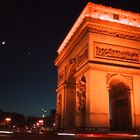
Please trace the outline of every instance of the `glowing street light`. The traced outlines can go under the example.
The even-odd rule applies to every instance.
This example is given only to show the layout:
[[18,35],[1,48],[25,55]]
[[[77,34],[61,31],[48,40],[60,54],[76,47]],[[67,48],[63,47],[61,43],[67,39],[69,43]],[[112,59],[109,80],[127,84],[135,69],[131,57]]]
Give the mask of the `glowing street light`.
[[44,121],[42,120],[37,121],[42,124]]
[[6,117],[5,120],[6,122],[10,122],[11,120],[11,118],[10,117]]
[[4,41],[0,44],[5,45],[6,42]]
[[41,120],[38,120],[36,124],[38,127],[43,125],[44,121],[45,120],[39,119]]
[[47,113],[46,108],[42,108],[42,116],[44,119],[45,116],[46,111]]
[[10,117],[6,117],[5,120],[5,125],[9,126],[10,129],[10,127],[11,118]]

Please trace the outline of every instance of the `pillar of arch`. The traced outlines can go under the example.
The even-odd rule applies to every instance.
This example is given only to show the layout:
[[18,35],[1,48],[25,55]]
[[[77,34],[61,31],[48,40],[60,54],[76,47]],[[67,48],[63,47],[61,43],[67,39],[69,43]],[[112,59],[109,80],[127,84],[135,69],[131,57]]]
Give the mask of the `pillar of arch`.
[[75,123],[75,128],[77,128],[77,130],[82,131],[84,131],[86,126],[86,101],[87,103],[86,98],[87,98],[86,95],[87,97],[86,90],[86,85],[87,87],[86,82],[86,78],[84,75],[82,76],[77,79],[76,86],[76,108]]
[[119,130],[123,131],[127,130],[140,129],[140,55],[140,32],[139,23],[140,15],[135,13],[112,8],[92,3],[88,3],[80,15],[72,28],[58,49],[58,55],[55,61],[58,71],[57,98],[57,108],[56,127],[65,130],[73,130],[94,131]]
[[70,64],[70,65],[67,72],[66,71],[66,76],[67,78],[65,82],[65,128],[67,129],[71,129],[75,128],[75,119],[76,103],[76,79],[75,77],[76,67],[75,63],[74,63]]

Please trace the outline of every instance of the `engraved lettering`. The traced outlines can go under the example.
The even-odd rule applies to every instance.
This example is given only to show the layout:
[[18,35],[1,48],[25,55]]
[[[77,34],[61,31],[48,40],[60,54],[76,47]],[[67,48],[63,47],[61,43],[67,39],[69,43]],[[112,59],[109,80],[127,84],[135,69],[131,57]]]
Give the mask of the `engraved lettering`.
[[137,51],[132,51],[128,49],[129,50],[123,50],[115,49],[104,47],[102,47],[96,46],[96,56],[108,58],[113,59],[119,59],[124,61],[128,61],[135,62],[139,63],[139,56],[140,58],[139,54],[140,55],[139,51],[135,52]]

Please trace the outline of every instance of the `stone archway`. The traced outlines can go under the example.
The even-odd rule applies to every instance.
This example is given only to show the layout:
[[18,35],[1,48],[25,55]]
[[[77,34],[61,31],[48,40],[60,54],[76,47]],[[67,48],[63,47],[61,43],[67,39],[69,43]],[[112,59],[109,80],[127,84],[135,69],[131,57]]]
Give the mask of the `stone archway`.
[[[62,128],[68,130],[72,130],[73,127],[79,128],[80,127],[84,127],[86,131],[97,130],[99,131],[110,130],[110,125],[112,130],[140,129],[140,83],[140,30],[138,26],[140,17],[140,15],[130,12],[91,3],[88,3],[74,24],[74,25],[62,43],[58,50],[58,55],[55,61],[55,65],[57,66],[58,70],[57,99],[58,100],[59,94],[62,94],[62,103],[61,120]],[[80,78],[85,75],[86,80]],[[121,21],[128,20],[125,24]],[[57,109],[59,111],[59,105]]]
[[66,120],[65,125],[66,123],[65,127],[68,129],[72,129],[75,128],[75,119],[76,103],[76,79],[74,75],[75,75],[76,69],[76,64],[75,63],[71,64],[71,65],[67,74],[68,74],[66,82],[66,91],[67,89],[66,95],[67,93],[66,98]]
[[130,94],[130,90],[129,86],[125,82],[120,79],[113,79],[109,84],[109,98],[110,114],[110,126],[111,130],[128,130],[132,129],[132,125],[131,112],[131,105]]

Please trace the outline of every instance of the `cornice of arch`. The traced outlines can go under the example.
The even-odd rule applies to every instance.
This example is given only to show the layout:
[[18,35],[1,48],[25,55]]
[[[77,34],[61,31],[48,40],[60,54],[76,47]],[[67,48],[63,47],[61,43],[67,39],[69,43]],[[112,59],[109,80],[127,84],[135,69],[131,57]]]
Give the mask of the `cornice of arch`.
[[130,40],[139,41],[140,41],[140,28],[135,27],[131,27],[127,25],[121,25],[118,23],[112,23],[108,21],[100,21],[102,20],[88,18],[85,22],[85,26],[84,24],[83,28],[87,28],[91,29],[88,31],[95,33],[104,34],[102,35],[107,35],[115,37],[117,37]]
[[[89,2],[85,7],[80,15],[74,24],[69,32],[60,46],[57,52],[58,52],[59,55],[62,52],[66,45],[69,41],[75,32],[86,17],[89,17],[94,19],[98,19],[102,21],[108,21],[112,23],[118,23],[123,25],[127,25],[133,27],[140,27],[140,14],[131,12],[118,9],[101,5],[97,4],[96,4]],[[117,16],[116,18],[113,16]]]

